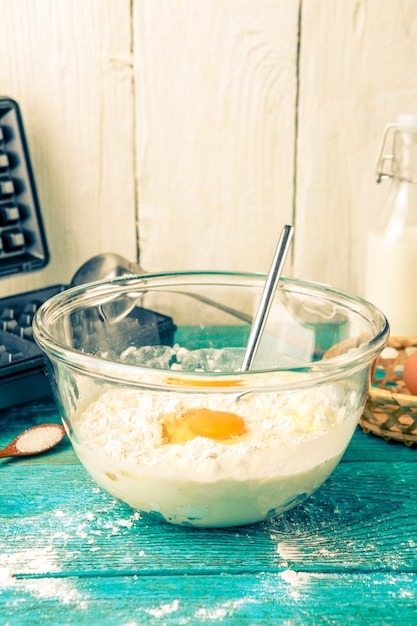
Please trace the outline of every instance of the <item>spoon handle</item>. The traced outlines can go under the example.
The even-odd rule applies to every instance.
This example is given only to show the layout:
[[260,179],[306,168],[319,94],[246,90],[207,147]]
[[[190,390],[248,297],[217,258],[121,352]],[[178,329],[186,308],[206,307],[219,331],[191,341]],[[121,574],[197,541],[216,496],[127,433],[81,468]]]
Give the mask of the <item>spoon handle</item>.
[[270,269],[265,283],[260,302],[250,333],[244,357],[242,362],[241,371],[248,371],[252,366],[262,335],[272,303],[274,294],[278,283],[293,234],[293,226],[285,225],[282,231]]

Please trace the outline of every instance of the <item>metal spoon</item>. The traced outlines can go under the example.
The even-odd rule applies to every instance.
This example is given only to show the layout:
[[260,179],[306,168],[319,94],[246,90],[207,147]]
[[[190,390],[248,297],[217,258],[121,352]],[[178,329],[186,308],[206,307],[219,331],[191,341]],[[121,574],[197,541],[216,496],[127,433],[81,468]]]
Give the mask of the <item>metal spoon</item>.
[[45,452],[55,446],[64,438],[66,431],[62,425],[54,423],[45,423],[27,429],[21,433],[5,447],[0,450],[0,458],[23,456],[36,455]]
[[[259,345],[275,292],[282,270],[294,230],[292,226],[285,225],[281,234],[270,270],[268,274],[258,310],[254,320],[249,316],[231,307],[196,294],[187,294],[200,301],[215,307],[246,322],[253,323],[242,365],[241,370],[245,371],[251,368]],[[119,254],[113,253],[103,253],[93,257],[84,263],[75,273],[70,284],[71,287],[76,286],[97,280],[110,280],[117,277],[132,274],[141,274],[146,273],[140,265],[129,261]]]
[[[131,262],[120,255],[116,253],[101,253],[89,259],[76,271],[71,280],[70,287],[73,287],[100,280],[110,280],[118,277],[137,274],[138,275],[147,273],[138,263]],[[187,293],[189,296],[203,303],[214,307],[247,323],[252,323],[252,317],[225,304],[214,301],[198,294]]]
[[130,274],[145,274],[145,271],[139,264],[131,262],[120,255],[116,253],[109,252],[96,255],[85,262],[76,272],[71,280],[70,287],[76,286],[99,280],[108,280]]
[[272,303],[275,292],[282,270],[292,237],[293,233],[293,226],[285,225],[282,231],[271,266],[265,284],[258,309],[251,330],[242,364],[241,371],[246,371],[251,368],[257,351]]

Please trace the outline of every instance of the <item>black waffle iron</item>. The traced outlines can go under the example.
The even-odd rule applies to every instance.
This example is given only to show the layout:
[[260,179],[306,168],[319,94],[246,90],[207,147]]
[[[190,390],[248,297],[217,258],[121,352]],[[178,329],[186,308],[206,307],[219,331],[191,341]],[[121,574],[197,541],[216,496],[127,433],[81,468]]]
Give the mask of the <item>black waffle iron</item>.
[[[10,98],[0,96],[0,295],[1,291],[1,278],[14,274],[42,269],[49,261],[49,253],[21,115],[18,104]],[[51,388],[46,374],[43,354],[32,339],[32,323],[35,312],[43,302],[67,288],[64,283],[36,290],[0,298],[0,409],[51,396]],[[171,319],[156,314],[167,343],[172,343],[175,328]],[[137,308],[131,313],[142,320],[147,318],[145,310]]]

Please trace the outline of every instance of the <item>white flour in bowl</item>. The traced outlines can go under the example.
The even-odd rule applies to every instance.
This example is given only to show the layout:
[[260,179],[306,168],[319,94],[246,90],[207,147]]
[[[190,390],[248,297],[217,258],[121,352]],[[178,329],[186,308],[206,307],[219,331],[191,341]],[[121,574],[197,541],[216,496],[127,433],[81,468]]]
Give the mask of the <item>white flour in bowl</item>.
[[[258,522],[273,513],[281,513],[304,499],[323,483],[338,463],[357,423],[359,405],[355,392],[347,394],[341,385],[336,383],[321,389],[291,392],[280,394],[248,394],[236,402],[225,393],[203,393],[153,392],[119,388],[107,391],[72,420],[72,442],[80,459],[95,480],[115,496],[141,511],[155,514],[173,523],[210,527],[230,526]],[[181,416],[189,409],[207,408],[213,411],[232,411],[243,418],[246,428],[243,435],[222,440],[200,436],[178,443],[167,442],[164,426],[167,415]]]

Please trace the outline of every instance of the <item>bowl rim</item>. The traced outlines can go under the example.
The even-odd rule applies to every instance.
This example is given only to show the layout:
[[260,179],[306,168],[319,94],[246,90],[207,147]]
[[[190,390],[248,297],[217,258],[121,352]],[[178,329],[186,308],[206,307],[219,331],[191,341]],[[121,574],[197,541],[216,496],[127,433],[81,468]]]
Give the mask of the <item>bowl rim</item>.
[[[99,296],[120,294],[138,287],[162,288],[167,280],[177,279],[176,286],[183,284],[185,280],[197,280],[219,285],[218,279],[243,279],[252,279],[258,282],[266,279],[266,274],[254,272],[187,270],[128,275],[89,283],[69,288],[49,298],[38,308],[33,321],[33,338],[49,360],[86,373],[105,380],[149,387],[167,388],[167,378],[175,379],[169,385],[170,390],[178,389],[196,392],[198,382],[210,380],[213,386],[201,387],[201,391],[213,392],[213,387],[220,387],[222,392],[234,392],[249,388],[263,389],[283,387],[288,390],[325,382],[345,377],[348,369],[350,374],[373,362],[388,341],[389,325],[385,316],[375,305],[364,299],[323,283],[286,277],[281,277],[278,289],[284,289],[290,292],[299,290],[304,294],[330,300],[348,308],[374,325],[375,334],[367,341],[353,347],[341,354],[317,361],[312,361],[303,366],[226,373],[222,372],[192,372],[152,368],[107,360],[69,347],[57,341],[49,331],[46,322],[51,321],[77,306],[82,295],[94,300]],[[283,373],[298,373],[293,382],[283,379]],[[187,286],[197,283],[189,282]]]

